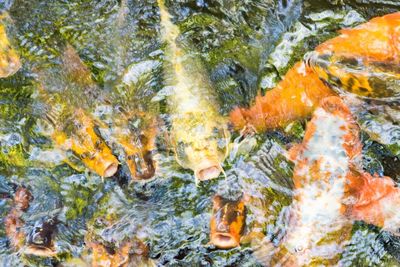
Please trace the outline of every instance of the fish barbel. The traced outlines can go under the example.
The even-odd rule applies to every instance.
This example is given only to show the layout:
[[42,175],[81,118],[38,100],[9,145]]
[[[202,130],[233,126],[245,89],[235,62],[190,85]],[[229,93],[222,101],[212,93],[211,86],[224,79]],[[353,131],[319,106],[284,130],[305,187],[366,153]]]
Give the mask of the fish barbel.
[[166,80],[169,87],[172,91],[168,98],[168,104],[171,115],[172,122],[171,137],[177,161],[184,168],[192,169],[195,174],[196,181],[210,179],[218,177],[222,169],[221,165],[226,157],[230,135],[227,129],[227,121],[219,114],[218,107],[211,83],[204,71],[198,59],[194,59],[193,55],[187,54],[183,45],[178,38],[180,33],[178,27],[172,23],[171,17],[166,8],[163,0],[158,0],[160,11],[163,38],[167,45],[166,46],[165,56],[168,63],[165,67]]

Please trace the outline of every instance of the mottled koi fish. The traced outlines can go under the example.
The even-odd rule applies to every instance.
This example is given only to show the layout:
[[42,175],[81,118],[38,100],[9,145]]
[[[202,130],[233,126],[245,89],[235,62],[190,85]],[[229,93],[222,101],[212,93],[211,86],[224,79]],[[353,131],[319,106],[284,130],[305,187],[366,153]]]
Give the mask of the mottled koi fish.
[[283,266],[299,266],[336,265],[351,234],[353,220],[362,220],[383,227],[383,229],[397,233],[400,225],[400,218],[396,212],[400,199],[400,190],[395,187],[393,181],[387,177],[374,177],[362,171],[361,158],[362,145],[359,136],[359,128],[352,116],[350,111],[339,97],[333,96],[324,99],[314,113],[312,119],[307,125],[307,129],[302,144],[293,147],[289,153],[289,158],[295,162],[294,177],[294,198],[291,206],[289,223],[286,235],[278,247],[269,264],[279,264]]
[[245,203],[241,200],[233,201],[225,199],[218,195],[213,198],[213,213],[210,224],[210,239],[212,244],[219,248],[226,249],[236,247],[240,245],[240,240],[242,233],[244,229],[245,221]]
[[340,92],[352,93],[364,98],[376,98],[386,100],[398,99],[400,95],[400,71],[399,67],[400,59],[400,12],[376,18],[353,29],[342,30],[339,36],[329,40],[320,45],[310,54],[306,56],[306,63],[298,63],[288,71],[284,78],[274,89],[269,91],[263,96],[257,96],[254,105],[248,109],[237,108],[230,113],[231,121],[236,129],[240,130],[247,126],[257,131],[263,131],[274,128],[283,127],[298,119],[309,117],[318,106],[321,100],[328,96],[336,95],[335,88]]

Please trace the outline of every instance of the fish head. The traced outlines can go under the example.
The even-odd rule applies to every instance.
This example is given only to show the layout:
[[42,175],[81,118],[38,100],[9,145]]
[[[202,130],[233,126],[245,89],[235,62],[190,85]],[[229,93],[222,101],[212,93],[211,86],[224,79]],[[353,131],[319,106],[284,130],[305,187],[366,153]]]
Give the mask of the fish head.
[[27,246],[24,251],[25,254],[30,254],[40,256],[44,256],[48,257],[50,256],[54,256],[56,253],[54,246],[53,240],[55,232],[57,229],[57,220],[53,218],[43,220],[36,222],[33,229],[29,234],[27,240]]
[[398,84],[400,79],[398,63],[389,61],[379,62],[370,61],[370,60],[347,54],[338,54],[328,51],[320,52],[315,51],[308,53],[305,57],[305,62],[318,76],[322,80],[340,93],[348,94],[356,96],[360,98],[369,99],[373,99],[390,100],[399,97],[400,93],[398,89]]
[[111,177],[117,172],[119,163],[116,157],[113,155],[111,150],[95,130],[95,126],[91,118],[83,114],[83,112],[78,112],[69,126],[72,129],[66,128],[60,131],[55,131],[52,137],[58,145],[65,149],[69,149],[73,151],[73,153],[80,157],[81,161],[91,170],[103,177]]
[[155,143],[158,131],[158,130],[155,118],[150,118],[144,114],[136,114],[128,117],[131,117],[129,119],[123,118],[116,122],[118,125],[114,131],[117,141],[122,147],[126,156],[126,163],[134,180],[146,180],[151,178],[154,176],[156,168],[153,158],[153,151],[155,148]]
[[16,51],[12,48],[6,33],[6,29],[4,25],[0,25],[0,78],[4,78],[12,75],[17,72],[20,68],[21,64],[19,56]]
[[153,177],[155,173],[155,164],[152,158],[152,152],[150,151],[145,151],[137,150],[137,151],[127,156],[127,158],[126,162],[132,176],[134,180],[145,180],[149,179]]
[[186,133],[181,133],[178,138],[173,138],[176,158],[179,164],[182,166],[193,170],[195,175],[196,181],[202,181],[217,178],[222,171],[222,167],[221,166],[227,154],[230,136],[228,130],[222,125],[213,125],[213,127],[206,125],[199,126],[196,130]]
[[236,247],[240,245],[240,238],[243,231],[244,226],[245,222],[245,206],[242,200],[233,201],[225,199],[218,195],[213,198],[213,212],[210,224],[210,235],[211,243],[220,248],[226,249]]

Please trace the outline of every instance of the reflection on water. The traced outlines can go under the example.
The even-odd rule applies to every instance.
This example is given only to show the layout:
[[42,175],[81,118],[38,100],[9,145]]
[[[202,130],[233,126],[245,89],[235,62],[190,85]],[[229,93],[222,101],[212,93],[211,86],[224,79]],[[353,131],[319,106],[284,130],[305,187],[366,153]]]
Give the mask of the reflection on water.
[[[173,92],[165,81],[165,62],[169,56],[161,35],[162,31],[157,1],[115,0],[26,1],[15,0],[0,3],[0,8],[8,11],[9,17],[5,22],[10,41],[20,55],[23,68],[14,75],[0,80],[0,212],[3,219],[14,209],[18,214],[19,232],[31,243],[54,245],[58,256],[47,258],[17,253],[6,236],[6,228],[0,227],[0,266],[79,266],[94,260],[112,259],[113,263],[146,266],[260,266],[266,254],[264,240],[277,246],[285,236],[290,217],[288,211],[293,195],[293,164],[284,157],[289,146],[303,140],[305,121],[298,121],[279,131],[243,137],[233,133],[223,172],[218,178],[195,184],[193,171],[182,168],[175,160],[170,129],[175,126],[168,100]],[[396,11],[400,7],[396,1],[316,1],[312,0],[200,1],[165,1],[172,21],[181,30],[176,42],[182,45],[191,44],[186,57],[201,60],[202,75],[206,76],[215,95],[213,112],[226,116],[236,106],[250,106],[260,87],[263,92],[272,89],[292,65],[323,41],[333,37],[338,29],[356,25],[373,17]],[[398,103],[355,99],[349,94],[344,100],[351,105],[362,131],[363,153],[362,163],[365,171],[389,176],[398,181],[400,144]],[[361,222],[355,222],[339,263],[345,266],[397,266],[400,259],[398,237]],[[222,250],[209,243],[213,201],[215,194],[232,204],[240,198],[246,205],[246,218],[240,247]],[[33,196],[27,210],[16,209],[14,198],[19,186],[25,186]],[[117,171],[94,163],[97,153],[109,153],[112,163],[120,164]],[[212,137],[219,140],[224,133],[216,131]],[[79,140],[80,147],[71,145],[71,140]]]

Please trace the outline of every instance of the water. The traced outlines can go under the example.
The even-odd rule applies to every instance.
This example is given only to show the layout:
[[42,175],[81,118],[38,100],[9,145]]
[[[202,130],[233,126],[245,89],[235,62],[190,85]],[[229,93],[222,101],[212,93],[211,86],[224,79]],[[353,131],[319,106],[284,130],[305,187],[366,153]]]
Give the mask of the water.
[[[209,223],[211,216],[212,198],[216,193],[233,200],[247,194],[252,200],[247,206],[245,236],[257,228],[276,245],[284,236],[288,209],[293,194],[291,181],[293,165],[283,155],[290,144],[303,140],[305,122],[296,122],[284,130],[250,137],[231,150],[224,164],[225,176],[195,185],[193,171],[183,169],[176,163],[167,136],[170,122],[166,101],[168,90],[163,83],[162,68],[164,46],[159,40],[160,28],[157,1],[89,1],[31,1],[16,0],[0,3],[9,13],[12,21],[9,25],[10,35],[23,60],[23,68],[15,75],[0,81],[0,211],[3,219],[12,207],[12,193],[17,185],[27,186],[34,197],[29,208],[23,215],[23,231],[29,233],[41,222],[57,217],[58,223],[54,238],[57,257],[45,258],[19,254],[10,247],[4,228],[0,227],[0,266],[77,266],[79,261],[89,258],[88,240],[117,247],[129,240],[142,240],[149,248],[149,258],[158,266],[262,266],[249,241],[231,250],[220,250],[209,244]],[[181,40],[190,40],[194,54],[202,60],[216,91],[221,114],[226,115],[235,105],[248,106],[255,97],[259,87],[264,92],[273,88],[291,66],[320,43],[334,36],[338,29],[356,25],[375,16],[397,11],[400,6],[396,1],[312,1],[281,0],[233,1],[167,1],[167,6],[182,33]],[[65,122],[77,108],[82,108],[106,123],[99,131],[123,165],[113,178],[102,178],[87,169],[75,155],[56,146],[46,133],[49,126],[43,118],[49,111],[49,107],[56,106],[63,112],[56,121],[65,128],[70,125]],[[376,111],[359,113],[358,119],[363,129],[363,163],[367,171],[389,176],[397,181],[400,177],[398,121],[396,106],[381,104]],[[155,177],[149,181],[131,181],[123,149],[113,137],[113,129],[128,127],[118,120],[118,114],[139,113],[144,111],[160,118],[159,131],[153,156],[156,166]],[[398,266],[400,258],[398,237],[358,221],[353,227],[351,240],[340,261],[344,266]],[[62,70],[62,55],[67,43],[75,49],[90,71],[90,86],[71,82]],[[44,78],[48,95],[43,99],[38,93],[38,81]],[[372,106],[364,102],[353,107],[361,109]],[[231,140],[242,140],[236,133]]]

